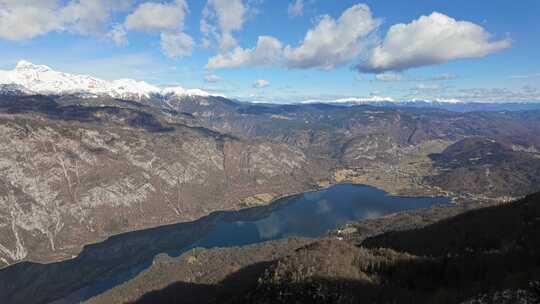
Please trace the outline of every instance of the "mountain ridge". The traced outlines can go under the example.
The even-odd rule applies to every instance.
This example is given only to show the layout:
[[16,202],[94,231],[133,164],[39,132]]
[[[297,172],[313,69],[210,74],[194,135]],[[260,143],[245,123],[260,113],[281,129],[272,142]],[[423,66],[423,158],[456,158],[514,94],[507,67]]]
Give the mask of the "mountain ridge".
[[[189,89],[179,86],[171,86],[161,87],[143,81],[127,78],[122,78],[110,81],[88,75],[67,73],[55,70],[47,65],[39,65],[20,59],[13,70],[0,70],[0,95],[72,95],[85,98],[100,97],[109,97],[139,101],[148,100],[161,101],[165,106],[172,100],[193,97],[227,97],[222,94],[209,92],[199,88]],[[351,96],[332,99],[313,99],[287,102],[283,104],[325,104],[343,106],[369,105],[383,107],[430,107],[463,112],[481,110],[506,110],[540,108],[540,103],[532,101],[501,102],[467,101],[452,98],[412,99],[398,99],[386,96],[371,95],[366,97]],[[256,101],[243,100],[249,103],[261,103]]]
[[9,94],[17,91],[21,95],[37,94],[48,95],[69,95],[73,94],[88,97],[93,97],[106,96],[115,98],[141,100],[155,98],[160,98],[165,99],[178,97],[195,96],[205,97],[214,96],[222,96],[210,93],[200,89],[189,89],[179,86],[161,88],[142,81],[125,78],[109,81],[87,75],[71,74],[57,71],[45,65],[37,65],[21,59],[13,70],[0,70],[0,92]]

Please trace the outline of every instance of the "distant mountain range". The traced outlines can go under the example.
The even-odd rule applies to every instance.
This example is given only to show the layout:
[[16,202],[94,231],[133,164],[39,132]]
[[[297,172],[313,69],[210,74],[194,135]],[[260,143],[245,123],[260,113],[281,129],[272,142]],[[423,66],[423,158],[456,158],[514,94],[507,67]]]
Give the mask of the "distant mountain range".
[[84,97],[101,97],[105,96],[114,98],[138,100],[157,98],[163,98],[193,96],[198,96],[207,97],[214,94],[198,89],[188,89],[178,86],[161,88],[144,82],[131,79],[121,79],[112,81],[108,81],[86,75],[75,75],[56,71],[45,65],[37,65],[23,60],[18,62],[14,70],[4,71],[0,70],[0,92],[4,95],[30,95],[34,94],[49,95],[76,95]]
[[[164,102],[166,107],[173,100],[183,100],[187,98],[210,97],[226,97],[222,95],[198,89],[187,89],[180,86],[160,87],[141,81],[130,79],[122,79],[109,81],[86,75],[77,75],[56,71],[46,65],[37,65],[21,59],[13,70],[0,70],[0,95],[18,96],[23,95],[51,95],[55,96],[72,95],[85,98],[102,97],[108,97],[126,100]],[[291,104],[328,104],[344,106],[369,105],[383,107],[422,107],[443,109],[464,112],[481,110],[482,111],[525,110],[540,109],[540,103],[530,102],[507,102],[499,103],[469,102],[447,98],[399,100],[389,97],[373,95],[366,97],[359,97],[337,98],[333,100],[319,100],[291,101]]]
[[447,99],[437,98],[432,100],[426,99],[396,100],[390,97],[378,96],[371,96],[364,98],[345,98],[327,101],[317,100],[310,100],[302,102],[304,104],[327,104],[343,106],[353,106],[366,105],[393,108],[401,108],[405,107],[412,108],[431,108],[442,109],[461,112],[480,111],[514,111],[540,109],[540,103],[536,102],[499,102],[495,103],[479,102],[470,102],[453,99]]

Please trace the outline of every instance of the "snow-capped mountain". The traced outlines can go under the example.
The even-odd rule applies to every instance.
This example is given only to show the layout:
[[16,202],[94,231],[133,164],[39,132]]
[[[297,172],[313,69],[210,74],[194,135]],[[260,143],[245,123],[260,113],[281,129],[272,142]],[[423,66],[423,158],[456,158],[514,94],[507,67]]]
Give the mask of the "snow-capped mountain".
[[191,96],[212,96],[212,94],[199,89],[186,89],[182,87],[173,87],[161,88],[144,82],[131,79],[121,79],[112,81],[108,81],[86,75],[75,75],[56,71],[45,65],[36,65],[24,60],[18,62],[14,70],[6,71],[0,70],[0,91],[4,94],[33,94],[56,95],[78,94],[85,96],[107,96],[115,98],[128,99],[147,99],[155,97],[167,97],[169,98]]
[[367,97],[355,97],[343,98],[332,100],[320,101],[322,100],[311,100],[303,101],[304,104],[315,103],[339,104],[344,105],[395,105],[408,106],[424,104],[428,105],[443,104],[462,104],[467,102],[458,99],[446,98],[422,99],[398,100],[391,97],[381,96],[376,95],[372,95]]
[[363,98],[354,97],[350,98],[343,98],[335,100],[334,103],[349,104],[365,104],[381,102],[396,102],[396,100],[390,97],[381,96],[375,95],[371,95],[371,96]]
[[306,104],[319,103],[335,104],[348,105],[360,105],[364,104],[385,103],[394,103],[399,102],[394,99],[390,97],[379,96],[375,95],[372,95],[368,97],[353,97],[343,98],[331,100],[316,100],[318,99],[311,100],[307,100],[300,103]]

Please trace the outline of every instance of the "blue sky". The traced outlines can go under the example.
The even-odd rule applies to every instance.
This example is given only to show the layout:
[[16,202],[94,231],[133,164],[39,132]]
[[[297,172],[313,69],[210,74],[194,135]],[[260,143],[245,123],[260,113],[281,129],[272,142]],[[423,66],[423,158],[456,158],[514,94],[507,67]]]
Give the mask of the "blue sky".
[[[37,64],[45,64],[64,72],[87,74],[106,79],[132,78],[160,85],[178,85],[218,92],[230,97],[254,101],[291,102],[377,96],[397,99],[430,98],[488,101],[540,101],[540,27],[538,21],[540,1],[534,0],[447,1],[423,0],[410,1],[290,0],[184,0],[157,1],[137,0],[0,0],[0,69],[11,69],[19,59],[25,59]],[[307,40],[306,34],[311,31],[312,36]]]

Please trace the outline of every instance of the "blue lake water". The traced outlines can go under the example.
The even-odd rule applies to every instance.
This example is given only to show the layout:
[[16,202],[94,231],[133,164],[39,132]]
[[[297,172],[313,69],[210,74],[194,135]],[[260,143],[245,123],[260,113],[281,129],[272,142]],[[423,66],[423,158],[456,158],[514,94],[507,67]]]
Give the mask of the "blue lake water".
[[377,218],[381,216],[406,210],[428,207],[434,204],[449,203],[451,199],[444,197],[406,197],[392,196],[383,191],[373,187],[362,185],[342,184],[323,190],[311,192],[282,199],[275,203],[283,205],[261,218],[242,219],[242,217],[219,221],[216,227],[193,245],[206,248],[245,245],[292,236],[313,237],[318,237],[349,222],[364,219]]
[[[380,217],[391,213],[449,203],[452,199],[445,197],[406,197],[392,196],[379,189],[363,185],[341,184],[329,188],[280,199],[269,205],[237,211],[216,212],[193,222],[168,225],[114,236],[100,243],[86,246],[79,256],[74,259],[51,264],[21,263],[0,271],[0,302],[13,300],[9,295],[30,293],[34,290],[40,290],[49,297],[42,299],[36,297],[29,299],[28,304],[45,302],[66,303],[76,303],[101,293],[134,277],[151,265],[154,257],[161,253],[177,256],[195,247],[214,248],[246,245],[293,236],[308,237],[318,237],[351,221]],[[36,276],[29,277],[24,273],[36,273]]]

